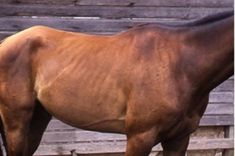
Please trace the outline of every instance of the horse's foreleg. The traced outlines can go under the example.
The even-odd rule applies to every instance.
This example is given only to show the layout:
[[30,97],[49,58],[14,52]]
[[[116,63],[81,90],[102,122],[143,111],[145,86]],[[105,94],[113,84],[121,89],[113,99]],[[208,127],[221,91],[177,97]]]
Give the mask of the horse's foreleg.
[[163,155],[166,156],[185,156],[186,152],[189,142],[189,136],[185,136],[185,137],[172,140],[162,142],[163,151]]
[[32,120],[30,126],[28,138],[28,142],[30,146],[28,150],[29,155],[33,155],[34,151],[35,152],[39,145],[42,137],[43,133],[45,130],[48,124],[51,119],[51,115],[45,110],[39,102],[37,102],[33,117],[32,116]]
[[155,144],[156,138],[156,133],[155,129],[151,129],[146,131],[133,134],[128,134],[128,138],[127,147],[126,151],[125,156],[148,156],[150,153],[152,148]]

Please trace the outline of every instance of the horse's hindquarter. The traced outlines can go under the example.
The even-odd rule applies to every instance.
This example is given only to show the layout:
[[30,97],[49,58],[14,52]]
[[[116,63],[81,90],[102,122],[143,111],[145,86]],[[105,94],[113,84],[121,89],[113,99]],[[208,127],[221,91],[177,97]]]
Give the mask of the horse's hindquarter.
[[39,99],[44,107],[53,115],[59,119],[71,125],[86,129],[116,132],[124,132],[124,122],[126,110],[126,106],[128,97],[128,82],[124,81],[126,77],[125,73],[128,65],[127,57],[128,51],[127,43],[118,43],[119,40],[113,41],[116,38],[108,37],[75,36],[70,36],[70,35],[56,42],[51,41],[51,47],[38,53],[37,70],[36,75],[35,86]]

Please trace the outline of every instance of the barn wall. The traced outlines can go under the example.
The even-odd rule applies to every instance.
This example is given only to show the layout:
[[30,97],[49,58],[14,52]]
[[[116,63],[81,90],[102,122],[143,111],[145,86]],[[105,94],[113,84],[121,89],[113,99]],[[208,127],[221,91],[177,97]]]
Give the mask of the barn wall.
[[[125,30],[139,24],[148,23],[167,23],[174,24],[185,23],[202,17],[208,15],[233,9],[233,0],[141,0],[65,0],[0,0],[0,40],[19,31],[35,25],[44,25],[65,30],[101,34],[111,34]],[[201,120],[200,127],[192,136],[190,143],[188,154],[189,156],[206,155],[211,156],[218,155],[232,155],[233,151],[233,88],[234,78],[232,77],[212,91],[210,95],[210,101],[205,114]],[[126,142],[125,136],[114,134],[107,134],[84,131],[66,125],[55,119],[53,119],[50,123],[44,135],[40,146],[35,155],[58,155],[69,154],[71,150],[76,150],[76,152],[82,154],[87,153],[93,155],[123,155]],[[159,145],[153,148],[153,154],[157,153],[161,155],[161,146]]]

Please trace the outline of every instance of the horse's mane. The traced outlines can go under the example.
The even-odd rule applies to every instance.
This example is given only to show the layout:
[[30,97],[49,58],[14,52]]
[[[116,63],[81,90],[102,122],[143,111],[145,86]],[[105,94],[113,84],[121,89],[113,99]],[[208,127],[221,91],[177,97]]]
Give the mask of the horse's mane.
[[158,23],[153,24],[149,23],[142,24],[135,26],[135,27],[139,28],[137,27],[148,26],[158,26],[175,27],[184,27],[197,26],[209,24],[222,20],[229,17],[234,16],[234,11],[232,10],[228,11],[222,12],[219,13],[210,15],[203,17],[200,19],[191,20],[187,22],[179,24],[180,23],[176,24]]

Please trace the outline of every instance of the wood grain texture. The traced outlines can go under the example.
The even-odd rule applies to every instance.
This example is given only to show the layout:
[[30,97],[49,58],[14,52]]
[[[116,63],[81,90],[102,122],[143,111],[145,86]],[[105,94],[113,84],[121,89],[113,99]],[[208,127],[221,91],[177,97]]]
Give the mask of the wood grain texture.
[[194,21],[195,20],[181,20],[173,18],[159,18],[137,19],[112,19],[82,18],[75,17],[73,18],[49,17],[25,17],[19,18],[16,16],[12,16],[8,17],[1,17],[0,20],[0,31],[14,31],[16,32],[37,25],[43,25],[52,27],[60,29],[72,31],[87,32],[100,32],[98,33],[105,32],[120,32],[141,24],[152,23],[164,24],[168,24],[172,25],[172,26]]
[[0,0],[0,3],[4,3],[19,4],[23,3],[30,4],[48,4],[67,5],[90,5],[101,6],[99,5],[106,6],[125,6],[129,7],[136,6],[172,6],[176,7],[180,6],[184,6],[207,7],[224,7],[233,5],[233,1],[231,0],[222,0],[224,1],[218,0],[163,0],[134,0],[136,1],[130,0],[95,0],[97,1],[91,0],[65,0],[67,1],[61,0],[33,0],[35,1],[29,0]]
[[[98,154],[107,153],[123,153],[125,149],[126,143],[125,141],[118,141],[116,142],[94,142],[90,143],[90,142],[63,144],[65,145],[56,144],[58,145],[51,144],[53,145],[41,145],[35,154],[36,155],[47,155],[49,152],[51,155],[64,154],[70,154],[70,151],[75,150],[76,150],[77,153],[82,154],[86,153],[87,154],[91,154],[100,153]],[[217,138],[219,139],[200,139],[190,140],[189,148],[187,149],[192,150],[198,150],[219,149],[232,149],[233,147],[233,139],[221,138]],[[152,152],[162,151],[162,149],[160,145],[158,145],[153,148]]]
[[215,13],[226,11],[232,9],[232,7],[216,8],[208,7],[210,8],[202,7],[147,7],[149,8],[143,7],[127,7],[115,6],[111,7],[103,6],[96,7],[98,6],[66,6],[62,5],[58,6],[54,5],[24,5],[18,4],[20,5],[1,4],[0,7],[0,16],[61,16],[65,17],[69,16],[78,17],[96,17],[116,19],[123,18],[167,18],[190,19],[194,19],[199,18],[203,16]]
[[[116,141],[114,142],[121,141],[126,141],[126,135],[107,133],[103,133],[88,131],[78,129],[74,131],[46,131],[44,135],[41,143],[44,144],[60,143],[78,142],[82,143],[85,142],[109,142]],[[191,135],[191,139],[199,139],[202,137],[206,137],[207,139],[218,138],[222,138],[224,137],[223,128],[222,126],[218,127],[209,126],[211,127],[204,126],[206,127],[201,127],[195,132]]]
[[194,6],[198,7],[205,6],[215,7],[230,6],[234,3],[233,2],[232,0],[225,0],[221,1],[217,0],[195,0],[157,0],[139,0],[135,1],[131,0],[99,0],[95,1],[91,0],[80,0],[75,3],[78,5],[103,5],[116,6],[130,6],[128,7],[135,6],[172,6],[176,7],[181,6]]
[[234,111],[233,113],[233,109],[234,107],[232,103],[228,104],[209,104],[205,112],[205,115],[223,115],[228,114],[233,115]]
[[210,96],[209,102],[214,103],[233,103],[233,92],[212,92],[211,91]]
[[148,23],[163,23],[178,24],[188,22],[184,20],[166,19],[120,19],[116,20],[112,19],[89,19],[71,18],[49,17],[42,17],[38,18],[26,17],[19,18],[15,16],[13,17],[1,17],[0,20],[0,31],[18,31],[37,25],[43,25],[70,31],[89,32],[119,32],[125,30],[126,30],[137,25]]
[[[225,137],[228,138],[234,138],[234,126],[229,126],[225,127]],[[234,149],[229,149],[227,150],[224,151],[224,156],[234,156]]]
[[34,1],[30,0],[0,0],[0,3],[6,3],[15,4],[17,5],[23,3],[28,3],[33,4],[31,3],[36,4],[55,4],[64,5],[68,5],[75,4],[74,1],[75,0],[32,0]]
[[234,120],[233,115],[210,115],[206,116],[203,116],[201,120],[199,125],[202,126],[225,126],[232,125],[234,124]]

